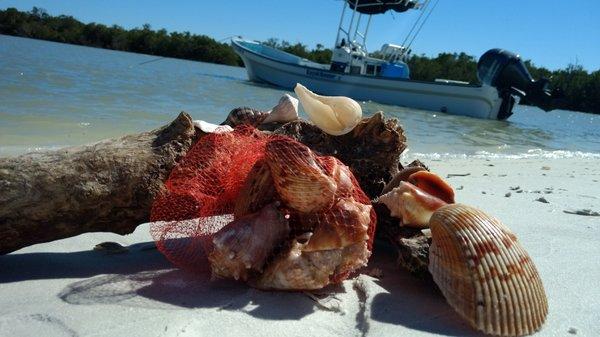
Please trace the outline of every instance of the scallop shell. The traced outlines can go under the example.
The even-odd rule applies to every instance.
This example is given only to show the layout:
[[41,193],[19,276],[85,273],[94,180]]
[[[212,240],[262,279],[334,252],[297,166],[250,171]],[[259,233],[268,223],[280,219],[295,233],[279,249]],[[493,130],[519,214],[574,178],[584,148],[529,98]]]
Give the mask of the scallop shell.
[[460,204],[451,204],[438,209],[433,215],[430,222],[432,238],[430,253],[429,271],[450,305],[475,328],[488,334],[504,336],[519,336],[531,334],[540,329],[548,313],[548,304],[542,283],[534,264],[513,233],[498,220],[473,207]]
[[261,211],[233,221],[217,232],[213,238],[214,249],[209,255],[213,277],[231,278],[246,280],[250,272],[255,271],[261,272],[268,257],[272,255],[275,248],[288,236],[290,229],[286,219],[273,203],[264,207]]
[[302,85],[298,83],[294,90],[306,112],[313,123],[322,130],[327,133],[333,135],[342,135],[351,131],[362,120],[362,108],[357,102],[350,98],[342,96],[322,96],[314,93]]
[[334,179],[326,175],[316,160],[315,156],[309,148],[289,138],[275,138],[266,145],[265,157],[271,171],[275,187],[282,201],[289,207],[297,211],[307,213],[320,211],[319,210],[332,206],[337,186]]
[[398,187],[394,188],[389,192],[379,197],[378,201],[386,205],[390,211],[391,216],[401,219],[401,224],[406,226],[420,228],[427,228],[429,225],[430,218],[435,210],[447,204],[442,200],[425,192],[417,187],[407,182],[401,181]]

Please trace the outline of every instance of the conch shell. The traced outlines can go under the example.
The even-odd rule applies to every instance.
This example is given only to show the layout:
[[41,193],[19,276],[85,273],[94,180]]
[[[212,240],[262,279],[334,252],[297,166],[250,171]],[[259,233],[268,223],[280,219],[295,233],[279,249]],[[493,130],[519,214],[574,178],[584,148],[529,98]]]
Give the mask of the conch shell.
[[432,241],[429,258],[429,268],[434,280],[451,306],[475,328],[488,334],[504,336],[519,336],[531,334],[540,329],[548,313],[548,303],[540,277],[530,257],[517,240],[516,236],[498,220],[473,207],[460,204],[451,204],[438,209],[433,215],[430,222]]
[[437,175],[428,171],[421,170],[411,174],[408,178],[408,182],[414,185],[427,193],[436,197],[448,203],[454,203],[454,198],[455,194],[454,191],[450,185],[440,177]]
[[298,119],[298,106],[299,100],[293,97],[288,94],[284,94],[280,99],[277,105],[271,109],[269,113],[266,118],[262,122],[263,124],[275,122],[284,123]]
[[396,173],[392,179],[386,184],[380,194],[385,194],[389,192],[394,188],[399,186],[400,182],[404,181],[408,181],[409,176],[417,172],[427,170],[423,167],[417,166],[410,166],[412,167],[407,167]]
[[266,261],[278,244],[288,236],[290,229],[284,216],[277,208],[277,204],[273,203],[266,206],[258,212],[235,220],[228,224],[216,233],[213,239],[214,250],[209,255],[213,277],[220,277],[247,280],[250,272],[261,272]]
[[444,201],[424,191],[410,183],[401,181],[398,186],[387,193],[379,197],[378,201],[386,205],[390,211],[391,217],[401,218],[401,224],[405,226],[420,228],[427,228],[429,225],[429,221],[434,211],[447,204]]
[[321,96],[312,92],[302,85],[298,83],[294,90],[298,97],[305,111],[309,116],[312,122],[323,131],[331,135],[342,135],[351,131],[362,119],[362,108],[357,102],[350,98],[342,96]]

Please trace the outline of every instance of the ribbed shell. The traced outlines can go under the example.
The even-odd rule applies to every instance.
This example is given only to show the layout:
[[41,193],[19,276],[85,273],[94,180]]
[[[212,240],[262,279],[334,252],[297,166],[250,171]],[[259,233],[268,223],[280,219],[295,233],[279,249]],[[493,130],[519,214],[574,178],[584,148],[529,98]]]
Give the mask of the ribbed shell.
[[337,186],[333,178],[326,175],[323,169],[316,160],[315,156],[308,147],[288,138],[281,138],[270,141],[267,145],[265,155],[266,160],[271,170],[275,188],[283,202],[289,207],[297,211],[306,213],[319,211],[333,205]]
[[540,329],[548,313],[548,304],[542,283],[534,264],[513,233],[498,220],[473,207],[460,204],[451,204],[438,209],[433,215],[430,221],[432,240],[430,251],[429,271],[450,305],[475,328],[489,334],[505,336],[519,336],[531,334]]
[[224,124],[229,125],[233,127],[244,124],[248,124],[253,126],[257,126],[261,124],[265,120],[270,113],[257,110],[252,108],[246,107],[239,107],[230,111],[230,112],[227,118],[223,123]]

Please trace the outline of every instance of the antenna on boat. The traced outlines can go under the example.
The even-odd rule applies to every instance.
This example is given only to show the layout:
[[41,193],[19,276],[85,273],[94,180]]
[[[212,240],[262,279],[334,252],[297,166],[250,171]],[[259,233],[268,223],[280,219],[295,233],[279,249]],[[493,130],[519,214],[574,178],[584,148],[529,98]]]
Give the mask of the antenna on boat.
[[[406,36],[401,45],[405,47],[406,43],[416,27],[420,21],[426,10],[430,2],[430,0],[425,0],[425,1],[422,7],[421,12],[418,17],[416,21],[414,23],[412,27]],[[391,12],[392,14],[394,13],[392,12]]]
[[432,7],[418,29],[415,33],[411,40],[406,48],[407,51],[411,49],[410,48],[415,39],[420,32],[422,28],[428,19],[439,2],[439,0],[436,0],[435,4]]

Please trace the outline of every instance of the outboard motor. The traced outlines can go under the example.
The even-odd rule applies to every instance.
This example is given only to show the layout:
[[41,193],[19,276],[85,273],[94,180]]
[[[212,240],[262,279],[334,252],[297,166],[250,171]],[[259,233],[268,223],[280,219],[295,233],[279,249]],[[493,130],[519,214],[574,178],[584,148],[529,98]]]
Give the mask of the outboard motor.
[[513,113],[511,111],[515,101],[512,95],[518,95],[534,105],[546,111],[556,108],[560,103],[561,92],[557,89],[551,92],[548,87],[549,81],[545,77],[535,81],[532,77],[518,55],[505,50],[496,48],[488,51],[481,56],[477,65],[477,73],[479,80],[483,83],[497,88],[503,101],[498,118],[503,119],[507,118]]

